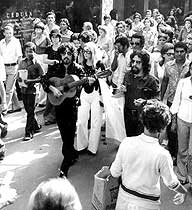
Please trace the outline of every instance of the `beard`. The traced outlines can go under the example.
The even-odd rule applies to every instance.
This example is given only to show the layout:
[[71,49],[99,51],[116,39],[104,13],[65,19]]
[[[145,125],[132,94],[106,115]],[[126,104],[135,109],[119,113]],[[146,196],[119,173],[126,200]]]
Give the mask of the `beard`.
[[72,61],[68,58],[66,56],[63,60],[63,64],[66,65],[70,64],[71,62]]
[[131,67],[131,70],[133,74],[139,74],[140,71],[137,67],[133,66],[135,67]]

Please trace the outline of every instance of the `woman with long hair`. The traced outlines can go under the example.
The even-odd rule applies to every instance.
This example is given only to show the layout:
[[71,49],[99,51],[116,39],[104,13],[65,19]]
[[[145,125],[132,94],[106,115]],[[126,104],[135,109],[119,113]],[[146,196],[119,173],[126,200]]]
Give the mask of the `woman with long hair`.
[[63,18],[60,20],[60,24],[59,27],[60,25],[61,40],[62,43],[67,42],[69,42],[72,34],[74,33],[71,31],[71,30],[69,22],[67,18]]
[[[87,149],[88,153],[94,155],[96,154],[98,148],[100,136],[101,127],[102,119],[102,109],[100,105],[100,87],[98,79],[94,79],[92,83],[86,84],[83,87],[80,96],[80,102],[81,104],[78,109],[77,134],[77,151],[81,151]],[[83,50],[84,54],[84,58],[83,65],[85,73],[87,77],[92,77],[96,72],[96,65],[98,68],[97,49],[98,51],[97,46],[92,42],[88,42],[90,43],[86,43]],[[91,115],[91,124],[90,133],[88,130],[88,121],[90,117],[90,113]]]

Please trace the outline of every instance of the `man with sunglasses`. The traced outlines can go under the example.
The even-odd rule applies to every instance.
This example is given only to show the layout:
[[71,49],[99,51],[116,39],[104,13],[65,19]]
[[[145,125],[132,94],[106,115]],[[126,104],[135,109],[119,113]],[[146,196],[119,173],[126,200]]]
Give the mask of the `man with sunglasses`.
[[[77,104],[76,106],[77,98],[77,94],[73,97],[65,98],[60,105],[55,106],[56,120],[61,136],[63,144],[62,149],[62,153],[64,157],[62,164],[60,168],[60,177],[67,176],[70,165],[71,167],[75,163],[78,157],[77,151],[74,148],[74,140],[76,128],[77,114]],[[57,85],[52,84],[50,80],[54,77],[63,78],[67,75],[75,75],[80,79],[85,76],[84,72],[81,66],[75,63],[75,50],[74,46],[70,43],[64,43],[58,48],[58,52],[60,56],[60,61],[58,65],[57,71],[48,71],[45,78],[42,83],[45,91],[48,92],[53,91],[54,96],[58,97],[62,96],[62,92],[56,87]]]
[[[187,45],[183,42],[177,42],[174,47],[174,49],[175,59],[169,62],[165,65],[165,71],[161,86],[161,100],[163,100],[165,95],[165,92],[167,92],[167,104],[170,108],[172,105],[176,90],[179,80],[186,77],[189,73],[189,67],[190,61],[186,58],[187,52]],[[172,125],[171,123],[167,128],[168,144],[168,148],[171,154],[175,159],[176,160],[177,154],[177,136],[176,131],[171,128],[175,128],[174,124],[176,123],[176,119],[175,117],[172,121]],[[175,162],[176,165],[176,161]]]
[[140,135],[143,131],[143,126],[140,121],[140,117],[141,107],[137,105],[144,100],[155,98],[158,96],[159,90],[159,82],[156,78],[149,74],[150,70],[150,58],[149,54],[144,51],[136,51],[132,53],[130,57],[131,61],[130,62],[131,70],[126,73],[124,79],[123,84],[120,88],[120,92],[124,92],[125,96],[124,116],[126,132],[127,136],[135,136]]

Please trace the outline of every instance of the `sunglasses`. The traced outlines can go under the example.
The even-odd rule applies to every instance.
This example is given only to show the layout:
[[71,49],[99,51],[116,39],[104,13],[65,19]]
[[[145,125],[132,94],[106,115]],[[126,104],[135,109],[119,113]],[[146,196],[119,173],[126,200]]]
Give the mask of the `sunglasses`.
[[140,46],[140,43],[138,42],[132,42],[129,44],[133,45]]
[[67,53],[68,56],[72,56],[72,53],[68,51],[66,51],[61,54],[66,55]]
[[91,51],[87,50],[84,50],[84,53],[89,54],[91,54]]
[[174,53],[166,53],[166,55],[170,57],[170,56],[174,56]]

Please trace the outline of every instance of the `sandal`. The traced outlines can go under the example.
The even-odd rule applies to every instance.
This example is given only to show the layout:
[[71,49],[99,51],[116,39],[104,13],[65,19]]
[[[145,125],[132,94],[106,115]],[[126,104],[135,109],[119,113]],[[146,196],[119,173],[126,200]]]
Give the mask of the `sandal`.
[[180,180],[179,178],[179,180],[181,184],[181,185],[185,185],[189,183],[189,181],[187,180]]

